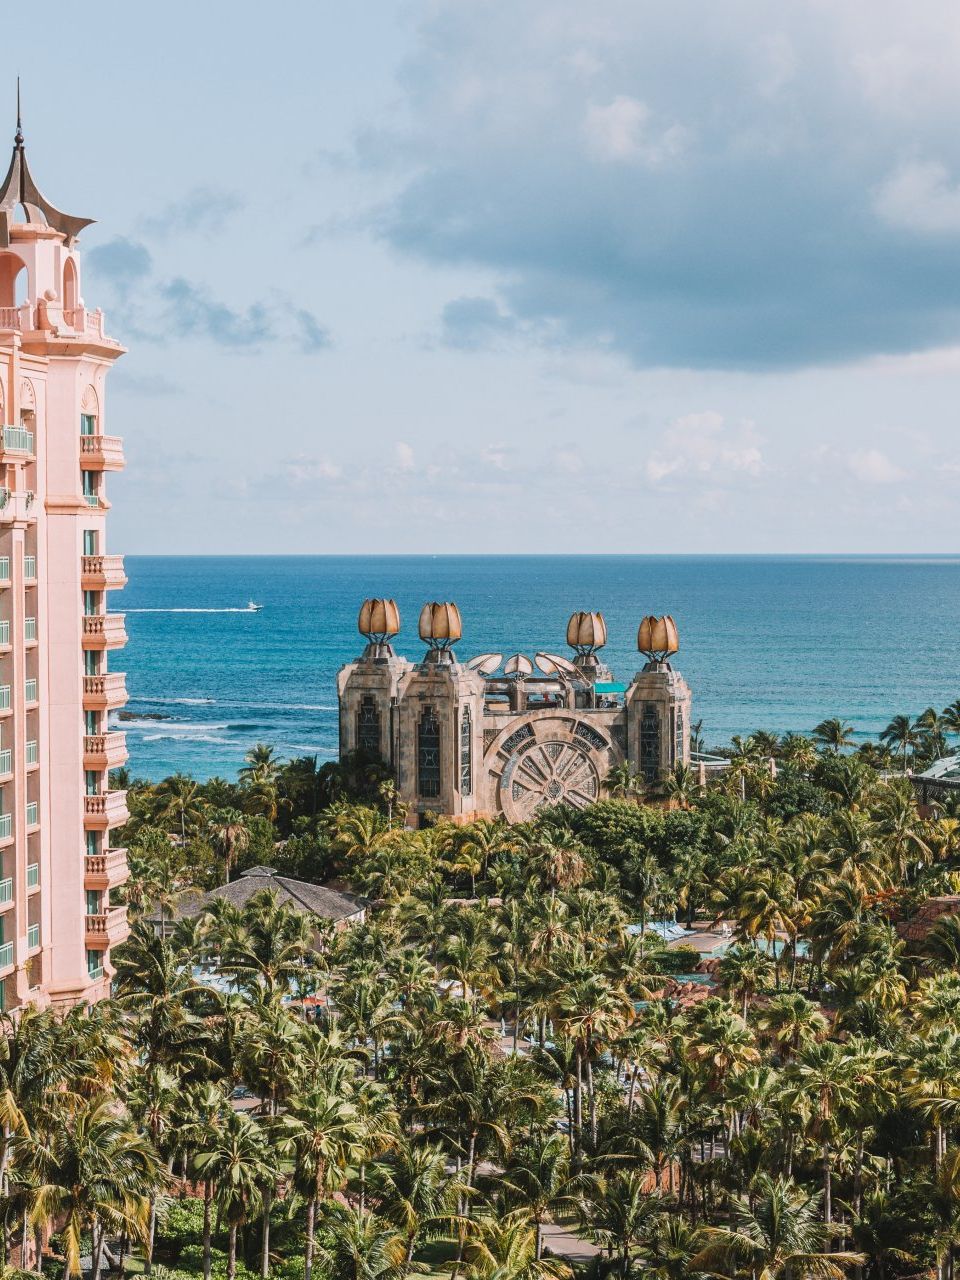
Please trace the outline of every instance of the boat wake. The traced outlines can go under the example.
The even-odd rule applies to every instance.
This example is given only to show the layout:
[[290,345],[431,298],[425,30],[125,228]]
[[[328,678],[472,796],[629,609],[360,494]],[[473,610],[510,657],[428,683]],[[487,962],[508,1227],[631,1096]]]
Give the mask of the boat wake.
[[245,607],[180,607],[158,608],[127,608],[124,613],[177,614],[252,614],[260,611],[260,607],[243,606]]

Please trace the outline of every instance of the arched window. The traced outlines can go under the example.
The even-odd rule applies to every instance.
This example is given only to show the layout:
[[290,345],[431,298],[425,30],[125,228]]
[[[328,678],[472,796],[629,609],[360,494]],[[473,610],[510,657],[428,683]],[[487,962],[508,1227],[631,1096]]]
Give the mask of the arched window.
[[26,300],[28,289],[28,278],[25,264],[17,255],[10,253],[0,253],[0,312],[12,311]]
[[469,707],[465,706],[462,710],[460,724],[460,791],[462,796],[472,796],[472,720]]
[[417,754],[418,776],[418,794],[426,799],[439,797],[441,789],[440,724],[434,708],[429,705],[424,707],[418,726]]
[[62,302],[64,311],[67,315],[68,322],[72,322],[72,312],[78,307],[79,301],[78,281],[76,267],[72,258],[68,257],[65,262],[63,272]]
[[92,385],[88,385],[84,390],[81,401],[81,420],[80,429],[81,435],[92,436],[98,433],[99,404],[96,392]]

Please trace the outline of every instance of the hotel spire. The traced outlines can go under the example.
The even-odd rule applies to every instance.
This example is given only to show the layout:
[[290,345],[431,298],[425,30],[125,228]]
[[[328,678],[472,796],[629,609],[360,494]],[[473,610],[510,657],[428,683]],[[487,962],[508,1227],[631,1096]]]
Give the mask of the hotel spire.
[[0,186],[0,248],[8,248],[10,241],[10,226],[14,223],[17,207],[22,206],[26,213],[28,222],[46,225],[64,235],[68,246],[72,244],[81,231],[95,220],[66,215],[44,198],[31,175],[27,162],[22,127],[19,82],[18,77],[17,88],[17,124],[10,167]]

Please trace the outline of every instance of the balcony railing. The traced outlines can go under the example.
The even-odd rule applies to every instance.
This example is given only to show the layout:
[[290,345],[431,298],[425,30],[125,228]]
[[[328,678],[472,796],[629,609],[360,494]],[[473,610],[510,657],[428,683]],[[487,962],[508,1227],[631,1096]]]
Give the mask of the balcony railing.
[[98,648],[121,647],[126,643],[126,637],[123,614],[97,614],[83,617],[83,630],[84,648]]
[[125,848],[118,848],[85,855],[85,887],[102,891],[117,887],[125,882],[129,877],[129,870],[127,862],[127,852]]
[[35,740],[29,740],[26,744],[25,753],[26,765],[32,765],[37,764],[39,760],[38,742]]
[[37,621],[35,617],[26,617],[24,620],[24,637],[26,642],[31,642],[37,640]]
[[96,509],[100,507],[100,497],[96,494],[86,493],[82,495],[87,506]]
[[7,877],[0,880],[0,904],[5,904],[10,903],[13,899],[13,881],[12,877]]
[[127,821],[129,816],[126,804],[126,790],[116,790],[97,795],[84,795],[84,814],[89,826],[97,828],[119,826]]
[[32,454],[34,450],[35,437],[33,432],[21,427],[11,426],[3,426],[3,445],[5,450],[14,450]]
[[120,707],[126,703],[127,697],[124,672],[83,676],[84,708],[93,710]]
[[25,700],[29,703],[37,701],[38,695],[37,681],[34,677],[25,681],[24,690],[25,688]]
[[37,575],[37,557],[34,555],[24,555],[24,575],[25,579],[36,579]]
[[118,767],[125,763],[127,759],[126,741],[125,734],[121,732],[110,732],[103,734],[84,735],[83,750],[85,769],[106,769]]
[[36,826],[39,820],[38,811],[38,802],[29,802],[26,806],[26,820],[27,826]]
[[0,839],[10,838],[12,834],[12,814],[0,814]]
[[0,646],[9,646],[10,642],[10,624],[8,620],[2,620],[0,623]]
[[0,556],[0,581],[10,581],[10,556]]
[[96,948],[115,945],[129,936],[129,925],[127,920],[125,907],[116,907],[94,914],[87,914],[85,926],[88,946]]
[[0,751],[0,776],[12,773],[12,750],[8,748]]
[[81,571],[82,585],[84,589],[105,590],[122,588],[128,582],[124,570],[124,561],[121,555],[84,555],[81,560]]
[[88,977],[93,980],[99,980],[103,978],[104,974],[104,967],[101,963],[97,965],[88,965]]
[[14,950],[12,941],[0,944],[0,969],[4,969],[12,966],[14,962]]
[[0,310],[0,329],[20,331],[21,327],[21,321],[19,308],[13,307],[2,307]]
[[29,951],[37,950],[40,946],[40,923],[28,924],[27,937],[27,947]]
[[11,706],[11,687],[8,685],[0,685],[0,710],[9,710]]
[[80,435],[80,452],[83,466],[88,469],[99,467],[106,469],[121,469],[124,464],[123,445],[122,438],[102,435]]
[[38,887],[40,882],[40,870],[39,863],[30,863],[27,867],[27,872],[26,881],[28,890]]

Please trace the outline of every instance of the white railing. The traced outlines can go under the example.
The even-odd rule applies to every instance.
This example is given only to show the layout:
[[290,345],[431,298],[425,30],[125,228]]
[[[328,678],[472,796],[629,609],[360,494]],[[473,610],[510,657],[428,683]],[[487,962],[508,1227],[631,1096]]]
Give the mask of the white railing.
[[28,925],[27,936],[27,944],[28,950],[34,950],[40,947],[40,927],[38,923]]
[[28,703],[37,701],[37,680],[33,678],[25,680],[25,699]]
[[11,687],[8,685],[0,685],[0,710],[9,710],[11,706]]
[[104,968],[102,964],[92,966],[88,964],[88,977],[94,980],[102,979],[104,975]]
[[37,621],[35,617],[26,617],[24,621],[24,639],[28,642],[37,640]]
[[0,556],[0,580],[7,581],[10,579],[10,556]]
[[12,942],[7,942],[0,945],[0,969],[12,966],[14,961],[14,951]]
[[13,880],[11,876],[0,880],[0,904],[5,904],[13,901]]
[[5,449],[24,451],[30,453],[34,452],[35,437],[33,432],[21,427],[9,426],[3,426],[3,444]]
[[26,806],[26,822],[27,826],[34,826],[38,824],[38,802],[29,802]]
[[10,624],[8,620],[0,621],[0,645],[6,646],[10,644]]
[[0,839],[9,838],[12,834],[12,814],[0,814]]
[[38,744],[37,740],[29,740],[26,744],[26,750],[25,757],[27,765],[37,764],[39,761]]
[[0,751],[0,775],[8,774],[12,772],[12,750],[8,748]]
[[83,495],[86,505],[95,509],[99,507],[100,503],[100,499],[98,495],[88,493]]
[[38,863],[30,863],[27,867],[27,875],[26,880],[28,889],[39,887],[40,877],[40,869]]
[[37,557],[34,555],[25,555],[23,563],[24,565],[24,577],[27,579],[36,579],[37,575]]

